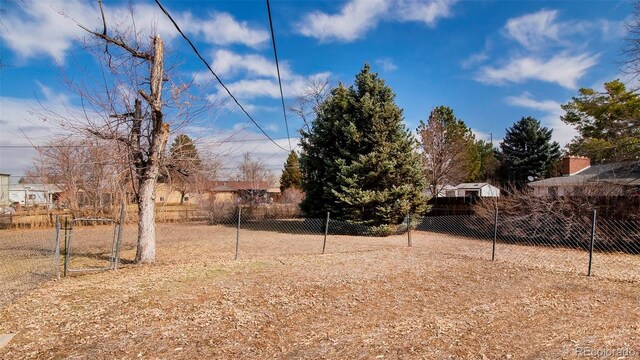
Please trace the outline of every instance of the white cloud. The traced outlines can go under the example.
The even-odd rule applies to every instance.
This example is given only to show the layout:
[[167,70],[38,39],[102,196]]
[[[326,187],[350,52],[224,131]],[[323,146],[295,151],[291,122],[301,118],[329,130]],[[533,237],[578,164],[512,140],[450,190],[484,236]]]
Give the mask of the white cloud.
[[537,80],[546,82],[555,83],[569,89],[573,89],[577,88],[577,83],[589,69],[597,63],[598,55],[593,55],[586,53],[575,55],[571,55],[567,53],[561,53],[547,60],[534,57],[522,57],[513,59],[508,63],[501,67],[484,66],[475,79],[484,83],[501,85],[509,82],[520,83],[530,80]]
[[541,113],[540,121],[543,126],[553,129],[553,140],[558,142],[562,146],[563,146],[570,142],[578,133],[573,127],[562,122],[561,117],[565,113],[561,107],[561,103],[551,100],[537,100],[529,93],[525,92],[519,96],[510,96],[505,99],[508,104],[533,110]]
[[451,17],[451,6],[457,1],[447,0],[433,0],[429,1],[421,0],[401,0],[396,2],[395,3],[396,13],[401,21],[420,21],[430,26],[434,26],[439,18]]
[[480,64],[486,62],[489,58],[488,54],[485,51],[473,54],[466,58],[467,59],[462,60],[460,64],[463,69],[468,69]]
[[625,20],[621,21],[600,20],[595,23],[595,26],[601,30],[604,40],[614,40],[624,38],[627,34],[627,29],[626,25]]
[[386,57],[386,58],[377,59],[375,62],[376,65],[381,68],[383,72],[392,72],[398,69],[397,65],[395,65],[395,64],[391,58]]
[[[21,6],[10,7],[14,11],[3,13],[3,24],[0,36],[7,47],[12,49],[16,54],[22,58],[36,57],[42,55],[49,55],[59,62],[63,61],[67,50],[72,46],[76,39],[85,33],[72,19],[82,19],[86,21],[92,18],[91,14],[98,15],[97,8],[83,1],[76,0],[72,1],[38,1],[26,2]],[[94,16],[93,20],[98,21],[100,19]],[[63,12],[66,16],[62,15],[58,12]]]
[[491,141],[492,140],[494,144],[496,144],[500,142],[502,140],[495,137],[494,134],[485,132],[474,128],[470,129],[475,136],[476,140],[481,140],[487,142]]
[[181,22],[186,31],[195,34],[200,34],[208,43],[219,45],[242,44],[256,48],[271,38],[269,34],[266,30],[252,28],[248,23],[243,21],[239,22],[234,19],[230,14],[220,12],[218,13],[212,13],[209,18],[203,19],[194,18],[191,13],[183,13],[183,21]]
[[542,10],[537,12],[510,19],[507,22],[504,29],[506,36],[515,40],[526,48],[532,49],[547,46],[550,41],[556,42],[559,41],[559,37],[561,25],[556,20],[558,14],[558,10]]
[[69,96],[63,93],[58,93],[54,92],[51,88],[45,85],[39,81],[36,81],[36,84],[39,88],[45,98],[45,102],[50,103],[56,102],[63,104],[69,104]]
[[[9,7],[3,15],[3,24],[0,36],[1,40],[22,59],[36,58],[43,55],[50,56],[60,63],[64,62],[67,53],[80,39],[88,34],[78,26],[78,22],[93,30],[102,31],[102,23],[99,10],[94,3],[78,0],[63,0],[41,1],[33,0],[22,3],[18,6]],[[251,47],[258,47],[269,39],[269,33],[265,30],[253,28],[246,22],[236,21],[229,13],[215,12],[203,17],[197,17],[189,12],[175,12],[173,16],[186,33],[203,37],[205,42],[218,45],[241,44]],[[157,6],[146,4],[133,4],[133,18],[135,18],[135,30],[144,36],[159,33],[167,42],[177,38],[178,34],[173,25]],[[105,4],[105,12],[109,29],[133,29],[134,25],[128,5],[109,6]]]
[[510,96],[506,98],[507,103],[511,105],[528,108],[536,110],[545,112],[549,112],[564,113],[560,106],[561,104],[555,101],[551,100],[547,100],[541,101],[533,99],[532,95],[528,91],[519,96]]
[[1,129],[0,136],[0,172],[16,175],[24,175],[26,169],[32,165],[36,150],[30,145],[43,145],[55,134],[62,134],[64,130],[43,118],[37,111],[43,111],[43,106],[53,112],[61,114],[67,113],[69,109],[59,101],[59,97],[53,93],[46,86],[40,85],[46,98],[39,102],[37,100],[8,97],[0,97],[0,125]]
[[[501,64],[486,65],[481,67],[476,74],[475,79],[486,84],[503,85],[509,83],[520,83],[531,80],[535,80],[553,83],[572,90],[578,87],[578,83],[597,62],[600,56],[586,49],[589,43],[601,36],[600,41],[607,41],[624,36],[624,22],[601,19],[560,21],[560,11],[551,9],[544,9],[538,11],[509,19],[501,30],[502,37],[515,41],[502,54],[509,54],[506,61]],[[479,65],[490,59],[485,48],[485,51],[470,56],[461,62],[461,66],[466,69]]]
[[[255,98],[259,97],[280,98],[280,93],[278,83],[276,79],[243,79],[226,85],[233,94],[240,98]],[[328,79],[331,74],[327,72],[314,74],[309,76],[293,75],[282,83],[284,96],[287,97],[294,97],[299,95],[303,90],[310,79],[318,80],[323,79]]]
[[348,42],[362,37],[366,31],[376,26],[379,20],[380,15],[388,9],[388,4],[383,0],[353,0],[344,6],[339,14],[331,15],[321,12],[313,12],[305,16],[304,20],[298,24],[298,31],[303,35],[316,38],[325,41],[332,40],[336,40]]
[[367,31],[376,27],[382,19],[386,21],[409,22],[415,21],[424,23],[430,26],[434,26],[438,19],[451,16],[451,7],[458,0],[400,0],[394,2],[390,0],[351,0],[336,14],[329,14],[317,11],[307,14],[296,26],[298,32],[303,35],[316,38],[322,41],[334,41],[351,42],[363,37]]
[[558,21],[559,10],[548,10],[544,9],[537,12],[509,19],[503,29],[503,35],[516,41],[525,48],[531,50],[538,50],[548,48],[555,45],[566,47],[572,47],[570,38],[576,35],[585,35],[591,37],[595,34],[600,33],[605,41],[624,37],[626,33],[625,21],[613,21],[605,19],[591,20],[586,20]]
[[[244,71],[249,75],[277,78],[277,71],[275,62],[269,60],[262,56],[254,54],[243,55],[237,54],[227,50],[222,49],[214,52],[214,56],[213,67],[219,75],[231,76],[240,71]],[[287,63],[283,61],[280,64],[280,74],[283,79],[287,79],[292,76],[291,71]]]

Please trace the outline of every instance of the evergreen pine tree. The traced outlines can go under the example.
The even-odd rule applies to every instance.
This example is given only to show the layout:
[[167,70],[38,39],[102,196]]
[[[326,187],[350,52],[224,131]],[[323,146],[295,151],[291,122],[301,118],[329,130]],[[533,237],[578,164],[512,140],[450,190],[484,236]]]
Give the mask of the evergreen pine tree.
[[370,65],[366,65],[356,77],[354,86],[347,88],[340,84],[318,108],[316,117],[309,132],[303,132],[301,164],[303,172],[303,186],[306,196],[301,206],[308,216],[321,216],[329,210],[334,218],[377,226],[398,224],[408,212],[420,212],[426,208],[426,200],[423,194],[425,183],[421,168],[421,160],[416,150],[417,144],[403,123],[402,110],[394,103],[395,95],[378,75],[370,71]]
[[181,194],[181,198],[180,203],[182,204],[187,193],[191,190],[192,184],[195,180],[196,176],[202,169],[202,162],[199,156],[194,142],[188,135],[179,134],[169,148],[169,155],[165,162],[165,170],[161,171],[159,179],[163,181],[169,180]]
[[561,107],[567,113],[561,117],[562,121],[575,127],[579,134],[567,147],[572,155],[580,155],[589,157],[593,163],[602,163],[640,159],[640,94],[637,90],[627,89],[624,83],[618,80],[604,83],[604,92],[584,88],[579,91],[579,97],[573,97],[572,101]]
[[500,144],[501,173],[504,180],[510,181],[516,184],[521,184],[525,183],[528,177],[541,178],[551,175],[555,163],[561,156],[559,144],[551,141],[552,134],[552,130],[540,126],[540,122],[534,118],[530,117],[524,117],[507,130],[504,140]]
[[294,151],[291,151],[284,165],[284,168],[280,180],[280,189],[282,193],[289,188],[294,188],[300,190],[302,187],[301,183],[302,179],[302,175],[300,170],[298,154]]
[[189,136],[184,134],[181,134],[176,137],[169,150],[169,162],[171,168],[184,176],[188,176],[195,172],[201,166],[201,160],[198,154],[195,144]]

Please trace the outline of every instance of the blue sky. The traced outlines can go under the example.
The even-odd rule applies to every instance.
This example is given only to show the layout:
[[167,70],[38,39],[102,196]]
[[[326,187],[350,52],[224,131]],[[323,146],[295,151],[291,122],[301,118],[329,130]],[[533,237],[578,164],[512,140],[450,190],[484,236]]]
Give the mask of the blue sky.
[[[333,86],[339,82],[351,84],[356,73],[368,62],[397,94],[396,103],[403,108],[406,124],[412,131],[434,106],[447,105],[474,130],[479,138],[488,140],[491,132],[496,146],[508,127],[523,116],[534,116],[553,129],[555,139],[564,145],[574,136],[573,130],[560,122],[561,104],[570,100],[581,87],[601,87],[604,82],[617,78],[627,79],[620,71],[625,32],[624,22],[631,16],[633,3],[617,1],[482,1],[420,0],[283,1],[273,0],[271,6],[287,106],[292,104],[309,79],[327,79]],[[79,97],[68,91],[61,80],[61,71],[76,81],[96,74],[97,65],[81,42],[88,37],[76,22],[93,29],[101,29],[98,9],[91,1],[60,1],[6,2],[0,30],[1,59],[4,64],[0,71],[0,172],[9,172],[19,177],[30,164],[34,151],[20,145],[41,144],[60,129],[43,119],[42,107],[62,112],[80,108]],[[284,147],[288,147],[276,78],[266,5],[263,1],[165,1],[165,5],[221,78],[263,128]],[[230,102],[216,111],[179,130],[195,137],[204,153],[218,155],[228,169],[233,168],[244,152],[250,152],[278,174],[287,154],[269,142]],[[133,11],[138,29],[145,28],[145,34],[158,33],[164,38],[176,79],[187,81],[195,79],[199,93],[215,103],[224,102],[226,97],[169,22],[153,2],[135,1]],[[127,2],[105,1],[108,23],[128,25]],[[290,132],[295,138],[302,121],[290,115]]]

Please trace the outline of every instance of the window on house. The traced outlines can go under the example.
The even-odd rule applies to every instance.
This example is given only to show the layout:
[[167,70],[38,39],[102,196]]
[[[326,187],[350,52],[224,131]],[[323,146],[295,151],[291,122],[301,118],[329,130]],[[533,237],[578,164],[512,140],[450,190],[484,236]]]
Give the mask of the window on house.
[[189,197],[187,196],[185,196],[184,199],[185,203],[187,201],[189,201]]
[[164,202],[164,197],[160,196],[162,197],[159,197],[159,201],[162,202]]
[[36,199],[36,195],[34,194],[29,194],[28,197],[29,200],[34,200]]

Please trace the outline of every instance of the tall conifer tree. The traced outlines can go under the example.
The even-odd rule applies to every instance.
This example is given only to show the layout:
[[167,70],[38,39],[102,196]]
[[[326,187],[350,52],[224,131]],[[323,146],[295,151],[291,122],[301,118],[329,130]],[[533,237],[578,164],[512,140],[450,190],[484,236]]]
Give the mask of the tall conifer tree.
[[308,216],[323,216],[326,211],[330,211],[333,218],[341,219],[374,226],[398,224],[409,211],[418,212],[425,210],[426,200],[423,194],[425,183],[421,168],[421,159],[416,151],[417,143],[404,125],[402,111],[395,103],[395,94],[376,73],[372,73],[367,64],[356,77],[354,85],[348,88],[340,84],[318,108],[316,117],[309,132],[303,132],[301,163],[303,174],[303,189],[307,195],[301,206]]
[[291,151],[284,165],[283,172],[280,179],[280,189],[282,193],[289,188],[294,188],[300,190],[301,188],[302,175],[300,170],[298,154],[294,151]]
[[559,144],[551,141],[552,134],[552,130],[540,126],[540,122],[534,118],[530,117],[524,117],[506,130],[506,134],[504,140],[500,144],[501,172],[504,180],[510,181],[519,184],[525,183],[528,177],[539,178],[550,176],[555,163],[560,159],[561,155]]

